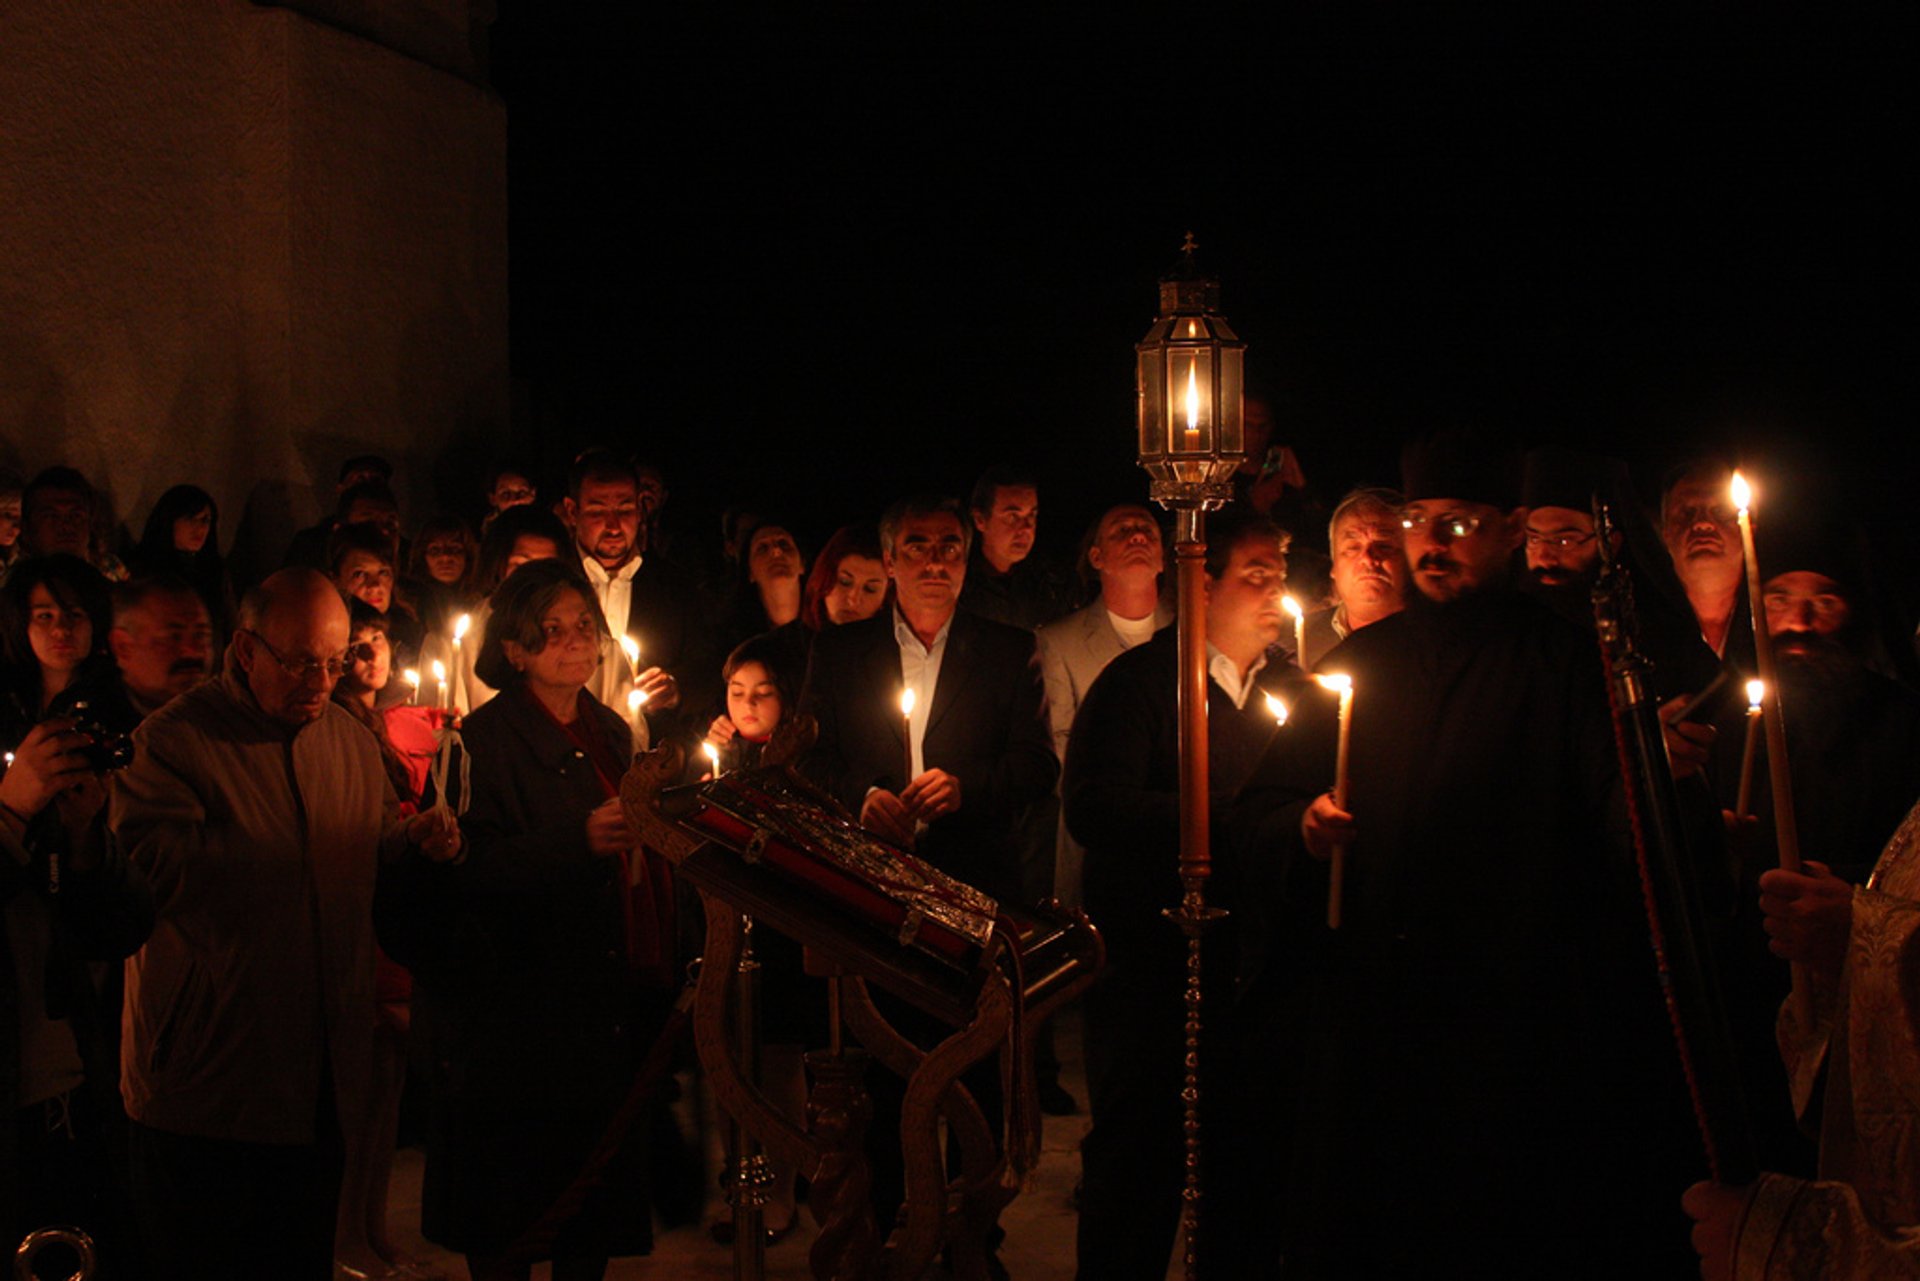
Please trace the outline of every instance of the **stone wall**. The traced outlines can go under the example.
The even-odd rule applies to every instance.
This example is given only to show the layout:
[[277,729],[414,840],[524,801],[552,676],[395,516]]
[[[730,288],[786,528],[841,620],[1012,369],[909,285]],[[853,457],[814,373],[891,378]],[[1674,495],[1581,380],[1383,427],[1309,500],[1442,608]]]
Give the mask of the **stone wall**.
[[338,461],[359,451],[392,457],[403,502],[423,514],[475,471],[488,447],[505,440],[508,411],[505,111],[497,97],[466,79],[292,10],[228,0],[76,4],[23,0],[0,17],[0,301],[0,467],[25,475],[57,460],[79,467],[108,493],[115,516],[137,531],[155,497],[180,480],[204,484],[222,502],[222,539],[243,555],[274,557],[292,531],[331,507]]

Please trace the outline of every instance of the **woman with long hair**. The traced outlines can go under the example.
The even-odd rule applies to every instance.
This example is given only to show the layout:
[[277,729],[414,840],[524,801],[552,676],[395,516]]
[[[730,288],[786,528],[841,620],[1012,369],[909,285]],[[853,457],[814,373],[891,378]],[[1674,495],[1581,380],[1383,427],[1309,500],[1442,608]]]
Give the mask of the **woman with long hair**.
[[233,590],[219,546],[218,506],[210,493],[196,485],[180,484],[166,490],[150,511],[139,540],[129,557],[134,574],[144,577],[172,575],[189,583],[205,604],[214,630],[215,653],[220,651],[231,634],[235,604]]
[[420,619],[429,633],[446,630],[458,614],[471,612],[486,593],[476,589],[479,544],[468,524],[458,516],[441,514],[428,521],[415,535],[407,577],[408,590],[416,595]]

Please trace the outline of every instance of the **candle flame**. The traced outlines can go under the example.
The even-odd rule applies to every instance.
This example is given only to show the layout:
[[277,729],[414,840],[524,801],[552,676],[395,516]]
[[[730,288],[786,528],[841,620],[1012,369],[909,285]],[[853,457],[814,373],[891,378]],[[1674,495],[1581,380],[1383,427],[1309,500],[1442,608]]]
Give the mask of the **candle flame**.
[[421,674],[419,670],[414,668],[407,668],[402,673],[402,679],[417,690],[421,683]]
[[1279,699],[1270,693],[1264,695],[1268,712],[1275,718],[1278,725],[1283,726],[1287,723],[1289,713],[1285,704]]
[[1744,514],[1751,508],[1752,488],[1739,470],[1734,470],[1730,485],[1731,500],[1738,512]]
[[462,614],[455,620],[453,632],[453,639],[456,645],[462,641],[469,631],[471,624],[470,614]]
[[647,700],[649,696],[646,691],[636,688],[629,691],[627,698],[628,709],[630,714],[636,713]]
[[431,662],[431,669],[437,683],[444,685],[446,680],[447,672],[446,667],[440,660],[436,659]]
[[903,717],[910,719],[916,706],[917,698],[915,690],[910,687],[902,689],[899,704]]
[[1187,431],[1198,431],[1199,417],[1199,392],[1197,382],[1197,364],[1190,364],[1188,383],[1185,396]]
[[1764,682],[1758,679],[1753,679],[1746,682],[1746,691],[1751,709],[1760,709],[1765,696],[1765,687]]
[[637,670],[640,656],[640,646],[637,640],[630,635],[620,637],[620,644],[630,664]]
[[1284,610],[1291,618],[1298,620],[1303,617],[1304,611],[1299,601],[1289,593],[1282,596],[1281,604]]
[[720,766],[720,754],[718,749],[712,742],[703,742],[701,746],[716,774]]
[[1316,674],[1313,679],[1325,689],[1337,693],[1344,693],[1352,690],[1352,682],[1351,677],[1345,674]]

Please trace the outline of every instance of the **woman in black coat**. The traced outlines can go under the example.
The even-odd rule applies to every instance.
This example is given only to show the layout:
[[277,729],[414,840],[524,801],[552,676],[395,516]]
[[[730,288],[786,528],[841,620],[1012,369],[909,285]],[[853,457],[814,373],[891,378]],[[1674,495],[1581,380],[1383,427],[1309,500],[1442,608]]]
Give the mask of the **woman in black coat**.
[[[423,1194],[423,1230],[429,1239],[467,1254],[473,1281],[525,1281],[533,1259],[552,1257],[554,1281],[598,1281],[612,1256],[645,1253],[652,1247],[639,1124],[614,1159],[589,1169],[590,1160],[633,1082],[635,1069],[664,1019],[672,977],[672,893],[664,861],[639,849],[617,800],[617,785],[632,756],[629,727],[583,688],[596,669],[607,626],[590,587],[563,561],[535,561],[513,572],[494,595],[476,670],[501,693],[466,719],[462,738],[471,755],[470,808],[461,821],[469,855],[452,866],[406,865],[400,890],[382,908],[383,942],[415,972],[418,1019],[431,1047],[434,1105]],[[576,1210],[554,1210],[584,1187],[589,1190]]]

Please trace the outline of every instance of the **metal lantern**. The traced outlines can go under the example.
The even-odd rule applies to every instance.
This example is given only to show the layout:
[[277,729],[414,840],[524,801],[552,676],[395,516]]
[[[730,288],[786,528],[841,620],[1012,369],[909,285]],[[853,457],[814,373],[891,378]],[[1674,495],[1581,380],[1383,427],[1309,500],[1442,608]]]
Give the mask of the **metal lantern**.
[[1195,263],[1195,241],[1188,233],[1175,269],[1159,283],[1159,317],[1137,348],[1139,460],[1151,477],[1151,498],[1170,508],[1214,509],[1231,497],[1231,476],[1245,458],[1242,407],[1244,346],[1218,311],[1219,283],[1200,274]]

